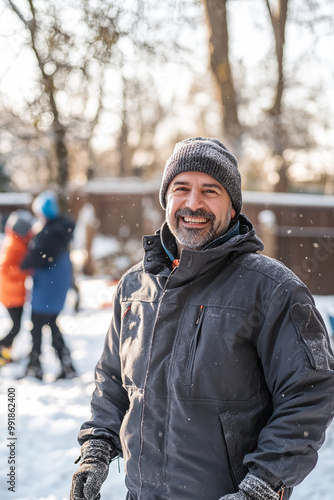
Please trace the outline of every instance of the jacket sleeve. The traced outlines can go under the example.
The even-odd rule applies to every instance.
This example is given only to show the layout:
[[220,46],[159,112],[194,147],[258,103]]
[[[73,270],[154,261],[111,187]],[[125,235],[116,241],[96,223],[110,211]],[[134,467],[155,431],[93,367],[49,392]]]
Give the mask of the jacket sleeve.
[[122,456],[121,444],[119,437],[119,431],[125,414],[129,406],[129,402],[127,392],[122,385],[120,360],[119,355],[119,336],[121,316],[119,302],[116,295],[114,300],[113,317],[106,338],[103,353],[96,367],[95,374],[95,382],[96,386],[92,396],[91,405],[91,416],[90,420],[84,423],[81,428],[78,435],[78,440],[81,445],[89,439],[94,438],[104,439],[112,443],[120,456]]
[[75,225],[74,221],[68,217],[61,215],[55,220],[53,220],[46,224],[41,231],[34,236],[30,241],[28,245],[28,250],[21,264],[21,269],[28,269],[45,268],[52,264],[55,259],[63,252],[68,250],[69,243],[72,238]]
[[21,269],[24,270],[29,269],[44,268],[48,266],[54,258],[53,254],[48,253],[48,250],[43,243],[43,239],[41,234],[37,234],[29,243],[27,252],[20,265]]
[[262,365],[266,382],[273,399],[273,413],[267,424],[260,433],[256,450],[246,456],[244,462],[251,472],[261,477],[275,487],[282,486],[293,487],[300,483],[311,471],[317,463],[317,451],[324,442],[326,429],[332,421],[334,409],[334,360],[327,331],[322,318],[315,307],[313,299],[307,288],[296,279],[278,286],[272,298],[263,322],[254,342]]

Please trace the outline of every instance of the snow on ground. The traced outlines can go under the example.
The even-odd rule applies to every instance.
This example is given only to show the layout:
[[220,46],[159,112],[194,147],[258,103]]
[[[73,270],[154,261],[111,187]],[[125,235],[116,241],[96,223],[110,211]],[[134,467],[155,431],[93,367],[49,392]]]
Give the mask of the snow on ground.
[[[72,352],[72,358],[81,377],[68,381],[54,381],[60,367],[52,348],[48,331],[44,331],[42,361],[45,374],[45,382],[29,379],[15,380],[24,370],[24,361],[1,368],[2,382],[0,392],[0,498],[4,500],[61,500],[68,499],[72,476],[77,468],[74,462],[80,452],[76,438],[79,427],[89,416],[89,403],[91,394],[94,387],[93,370],[103,348],[104,338],[111,319],[111,309],[107,306],[112,302],[113,288],[103,279],[86,279],[79,282],[82,298],[81,308],[78,313],[74,313],[74,293],[70,292],[66,306],[60,317],[61,326]],[[332,500],[334,488],[334,423],[328,430],[326,441],[320,452],[317,466],[301,485],[296,488],[291,500]],[[10,471],[9,457],[11,441],[7,425],[8,390],[15,390],[16,404],[15,455],[15,492],[8,491],[7,475]],[[124,500],[126,495],[124,481],[123,464],[121,460],[112,463],[109,475],[102,489],[102,500]],[[28,308],[25,312],[24,327],[14,345],[14,352],[18,357],[26,355],[30,349],[29,318]],[[334,297],[316,297],[318,305],[328,325],[327,313],[334,310]],[[1,337],[6,332],[10,323],[6,310],[0,307]]]
[[[53,381],[60,368],[51,345],[49,331],[44,332],[43,342],[42,363],[46,380],[42,382],[31,379],[14,380],[24,371],[24,362],[1,367],[2,382],[0,392],[0,498],[4,500],[61,500],[69,498],[71,478],[78,466],[74,464],[80,450],[77,440],[77,433],[82,423],[89,418],[89,400],[94,387],[94,367],[102,351],[105,335],[111,319],[111,309],[102,306],[112,301],[112,288],[107,288],[105,280],[88,280],[80,284],[83,300],[81,310],[74,315],[72,304],[67,305],[60,318],[60,324],[72,353],[73,361],[81,377],[73,380]],[[8,461],[10,450],[6,445],[10,442],[7,427],[7,400],[8,388],[14,388],[16,396],[16,493],[8,491],[7,475],[10,471]],[[112,464],[108,480],[102,490],[102,498],[116,500],[125,498],[124,476],[121,461],[119,473],[117,461]],[[24,328],[14,344],[13,353],[19,357],[28,353],[30,346],[29,321],[29,311],[26,310]],[[1,337],[10,323],[6,311],[3,307],[0,311],[1,327]],[[69,291],[69,303],[74,300]]]

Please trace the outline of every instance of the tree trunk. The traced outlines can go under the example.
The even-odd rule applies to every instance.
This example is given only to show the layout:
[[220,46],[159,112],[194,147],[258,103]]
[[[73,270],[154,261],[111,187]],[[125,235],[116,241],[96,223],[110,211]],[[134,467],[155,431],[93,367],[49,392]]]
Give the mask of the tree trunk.
[[57,160],[57,171],[58,169],[57,182],[61,189],[61,196],[65,197],[64,192],[66,188],[69,176],[68,151],[65,140],[66,134],[66,127],[60,123],[58,108],[55,99],[55,85],[52,77],[45,73],[44,66],[44,61],[36,45],[36,39],[39,28],[33,0],[29,0],[30,11],[32,18],[31,20],[27,20],[21,12],[11,0],[7,0],[12,9],[21,20],[29,31],[32,49],[36,57],[41,74],[42,80],[46,93],[49,99],[50,109],[53,116],[53,121],[52,125],[54,150]]
[[274,146],[273,155],[281,157],[281,165],[277,173],[279,174],[279,181],[275,186],[275,191],[282,192],[287,192],[289,183],[288,174],[289,166],[284,159],[283,153],[286,148],[286,137],[284,124],[282,124],[282,103],[284,88],[284,59],[285,31],[288,9],[289,0],[278,0],[277,10],[272,8],[269,0],[265,0],[270,17],[275,39],[275,49],[277,64],[277,75],[276,90],[273,104],[269,111],[273,121]]
[[230,63],[229,56],[229,42],[226,7],[227,0],[203,0],[206,12],[206,17],[209,34],[210,65],[218,87],[220,101],[222,106],[223,122],[224,131],[229,141],[234,144],[238,144],[241,136],[241,128],[238,116],[237,102]]
[[281,114],[281,107],[284,88],[284,78],[283,63],[285,39],[285,30],[287,18],[288,6],[289,0],[278,0],[278,5],[276,11],[271,7],[269,0],[265,0],[270,17],[273,29],[275,40],[275,49],[278,68],[277,76],[276,91],[274,103],[270,110],[271,113],[276,116]]

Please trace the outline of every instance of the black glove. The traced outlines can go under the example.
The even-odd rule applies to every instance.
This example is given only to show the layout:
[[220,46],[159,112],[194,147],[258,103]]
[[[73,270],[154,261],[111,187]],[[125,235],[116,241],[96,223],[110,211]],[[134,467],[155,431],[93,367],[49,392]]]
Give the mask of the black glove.
[[249,472],[239,486],[239,491],[236,493],[226,495],[219,500],[279,500],[280,496],[278,492],[275,492],[271,486],[267,482],[260,478],[250,473]]
[[81,448],[81,459],[80,466],[73,476],[70,496],[70,500],[96,500],[100,499],[100,490],[103,483],[107,477],[111,460],[115,455],[112,445],[106,441],[99,439],[92,439],[85,442]]

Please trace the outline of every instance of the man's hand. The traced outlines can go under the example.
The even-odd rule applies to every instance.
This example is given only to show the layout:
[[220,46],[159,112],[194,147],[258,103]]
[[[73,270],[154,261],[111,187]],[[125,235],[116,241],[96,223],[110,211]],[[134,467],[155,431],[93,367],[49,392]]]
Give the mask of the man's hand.
[[106,441],[99,439],[92,439],[85,442],[81,448],[81,459],[80,466],[73,476],[70,496],[70,500],[97,500],[101,497],[99,493],[103,483],[107,477],[109,470],[109,466],[113,453],[112,445]]
[[279,493],[275,492],[271,486],[267,482],[260,478],[250,473],[249,472],[239,486],[239,491],[236,493],[226,495],[219,500],[279,500]]

